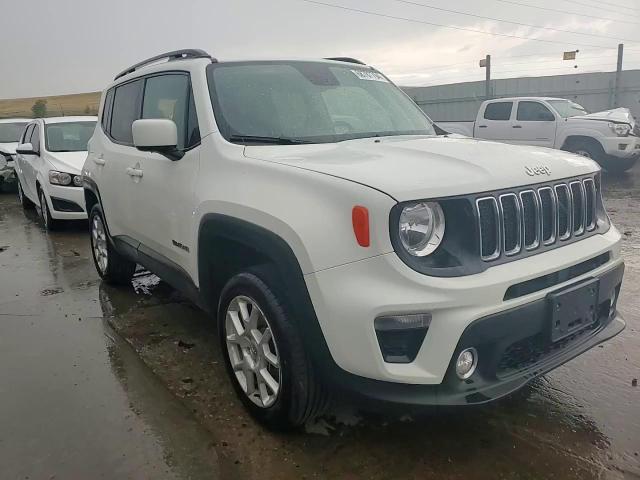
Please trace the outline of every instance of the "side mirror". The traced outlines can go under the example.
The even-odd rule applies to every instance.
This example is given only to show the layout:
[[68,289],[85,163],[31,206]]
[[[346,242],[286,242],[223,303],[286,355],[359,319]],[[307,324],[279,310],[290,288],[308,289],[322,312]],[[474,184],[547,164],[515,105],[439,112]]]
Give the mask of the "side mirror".
[[172,120],[164,119],[140,119],[133,122],[132,127],[132,133],[134,146],[140,150],[145,151],[151,151],[160,153],[172,160],[178,160],[184,156],[183,152],[177,149],[177,126]]
[[34,149],[31,143],[25,143],[17,146],[16,150],[16,154],[17,153],[25,155],[37,155],[37,153]]

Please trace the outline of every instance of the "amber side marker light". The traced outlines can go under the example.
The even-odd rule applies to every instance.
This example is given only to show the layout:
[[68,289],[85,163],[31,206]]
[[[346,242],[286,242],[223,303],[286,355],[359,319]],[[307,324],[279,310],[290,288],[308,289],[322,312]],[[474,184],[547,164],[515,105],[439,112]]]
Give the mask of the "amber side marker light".
[[370,247],[369,215],[368,210],[365,206],[354,206],[352,210],[352,221],[354,233],[358,244],[363,247]]

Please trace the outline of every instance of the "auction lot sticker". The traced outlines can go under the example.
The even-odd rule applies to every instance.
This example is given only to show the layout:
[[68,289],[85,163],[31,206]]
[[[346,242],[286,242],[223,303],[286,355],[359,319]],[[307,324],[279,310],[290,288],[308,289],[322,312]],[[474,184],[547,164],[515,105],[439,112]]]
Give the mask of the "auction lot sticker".
[[378,81],[383,82],[387,82],[387,79],[381,74],[377,72],[372,71],[360,70],[351,70],[353,74],[357,77],[362,80]]

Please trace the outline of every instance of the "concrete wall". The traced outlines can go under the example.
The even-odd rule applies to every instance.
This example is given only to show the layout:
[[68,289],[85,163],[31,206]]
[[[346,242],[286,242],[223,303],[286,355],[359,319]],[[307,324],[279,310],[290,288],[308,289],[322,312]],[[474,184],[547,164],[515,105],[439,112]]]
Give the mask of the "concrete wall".
[[[566,75],[492,80],[493,97],[526,96],[550,96],[571,99],[582,105],[590,112],[594,112],[613,108],[613,91],[615,72]],[[424,87],[402,87],[434,121],[474,121],[481,102],[485,99],[485,88],[484,81]],[[619,105],[630,109],[636,118],[640,119],[640,70],[628,70],[623,72]]]

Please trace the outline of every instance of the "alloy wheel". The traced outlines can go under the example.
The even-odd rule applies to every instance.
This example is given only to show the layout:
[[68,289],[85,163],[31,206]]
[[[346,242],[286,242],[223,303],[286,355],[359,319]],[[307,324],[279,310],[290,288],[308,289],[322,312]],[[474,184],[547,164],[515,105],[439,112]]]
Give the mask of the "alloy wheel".
[[262,408],[267,408],[274,404],[278,396],[282,379],[279,354],[273,331],[266,316],[254,300],[246,296],[237,296],[228,304],[225,321],[226,342],[227,350],[232,368],[239,384],[243,391],[252,402]]
[[95,215],[92,220],[91,225],[91,241],[95,259],[101,274],[105,275],[108,265],[108,257],[106,233],[101,217],[99,215]]

